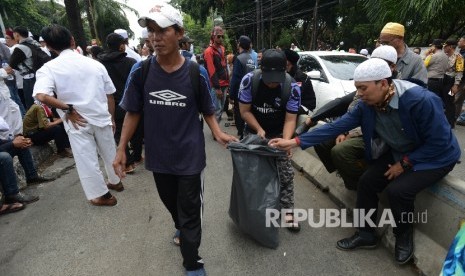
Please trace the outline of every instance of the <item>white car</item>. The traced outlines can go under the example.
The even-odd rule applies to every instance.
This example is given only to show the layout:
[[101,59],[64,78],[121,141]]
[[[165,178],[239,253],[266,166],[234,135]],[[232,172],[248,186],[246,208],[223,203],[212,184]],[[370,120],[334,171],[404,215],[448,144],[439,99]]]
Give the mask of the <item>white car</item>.
[[298,63],[299,68],[311,78],[313,87],[315,92],[316,102],[316,107],[314,112],[327,103],[332,100],[353,92],[356,90],[354,85],[353,76],[355,68],[361,63],[367,59],[365,56],[343,52],[323,51],[305,51],[303,52],[297,52],[300,56]]

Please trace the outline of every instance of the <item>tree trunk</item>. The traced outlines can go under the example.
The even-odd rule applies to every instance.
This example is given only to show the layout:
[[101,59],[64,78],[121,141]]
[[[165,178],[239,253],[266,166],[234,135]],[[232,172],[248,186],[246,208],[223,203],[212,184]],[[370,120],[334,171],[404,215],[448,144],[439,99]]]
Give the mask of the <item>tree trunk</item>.
[[87,18],[89,25],[90,32],[91,34],[91,38],[93,38],[97,39],[98,43],[100,41],[98,37],[97,36],[96,28],[93,13],[93,3],[92,5],[93,0],[86,0],[85,2],[85,6]]
[[66,12],[68,19],[71,33],[73,35],[77,45],[79,45],[82,49],[84,51],[86,50],[86,46],[87,44],[85,39],[81,16],[80,17],[80,12],[77,0],[64,0]]

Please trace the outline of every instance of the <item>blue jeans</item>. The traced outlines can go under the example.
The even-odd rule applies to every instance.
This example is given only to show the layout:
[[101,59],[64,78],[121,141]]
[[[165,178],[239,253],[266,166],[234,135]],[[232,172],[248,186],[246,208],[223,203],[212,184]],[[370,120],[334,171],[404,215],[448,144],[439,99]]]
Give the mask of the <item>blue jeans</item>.
[[10,91],[10,96],[13,101],[19,106],[22,118],[24,118],[26,111],[23,105],[19,96],[15,78],[14,80],[5,80],[5,82],[7,85]]
[[216,92],[215,88],[212,88],[211,93],[212,98],[215,106],[215,116],[218,122],[222,121],[221,120],[221,117],[223,112],[224,106],[226,99],[227,86],[223,86],[225,87],[221,87],[221,91],[222,91],[221,95],[217,95]]
[[24,149],[14,148],[11,150],[5,152],[7,153],[13,158],[14,156],[18,156],[18,158],[24,170],[27,181],[38,177],[37,169],[36,168],[33,161],[32,155],[29,149],[28,148]]
[[2,186],[5,197],[6,196],[14,195],[18,193],[19,189],[17,184],[16,175],[13,166],[13,159],[9,153],[5,152],[0,152],[0,182]]

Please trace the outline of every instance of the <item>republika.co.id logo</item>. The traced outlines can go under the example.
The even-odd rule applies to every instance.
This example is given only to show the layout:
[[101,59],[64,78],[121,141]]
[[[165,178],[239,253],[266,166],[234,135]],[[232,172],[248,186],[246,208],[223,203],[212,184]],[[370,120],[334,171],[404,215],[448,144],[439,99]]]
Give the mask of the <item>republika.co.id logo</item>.
[[174,92],[170,90],[162,90],[160,91],[154,92],[150,92],[149,94],[158,99],[151,99],[149,100],[150,104],[162,105],[167,106],[186,107],[186,103],[181,101],[182,100],[186,99],[186,97],[178,93]]

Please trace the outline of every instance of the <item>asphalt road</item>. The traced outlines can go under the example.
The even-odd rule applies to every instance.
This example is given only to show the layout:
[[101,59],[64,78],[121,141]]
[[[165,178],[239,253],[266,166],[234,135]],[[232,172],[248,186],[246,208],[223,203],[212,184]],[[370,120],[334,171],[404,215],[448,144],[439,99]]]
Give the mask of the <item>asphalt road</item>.
[[[0,217],[0,276],[52,275],[184,275],[179,248],[170,241],[174,231],[174,226],[168,213],[163,206],[158,196],[151,173],[140,167],[124,180],[125,191],[117,193],[118,205],[114,207],[95,207],[86,202],[75,168],[71,168],[56,181],[29,188],[26,192],[39,194],[41,199],[20,212]],[[336,249],[335,242],[339,239],[353,234],[353,228],[313,228],[303,223],[301,233],[295,234],[280,228],[280,246],[274,250],[263,247],[239,231],[228,216],[229,203],[232,174],[230,153],[211,139],[210,131],[206,129],[207,167],[205,171],[205,209],[203,225],[203,237],[200,252],[205,261],[208,275],[416,275],[415,270],[410,266],[397,266],[391,253],[381,246],[374,250],[362,250],[347,252]],[[296,207],[305,209],[338,208],[331,200],[298,172],[295,181]],[[62,167],[72,165],[72,159],[58,159],[48,170],[58,170]],[[225,130],[235,134],[234,128],[230,127]]]

